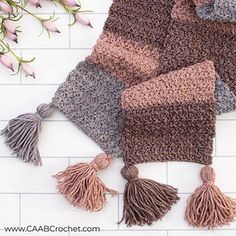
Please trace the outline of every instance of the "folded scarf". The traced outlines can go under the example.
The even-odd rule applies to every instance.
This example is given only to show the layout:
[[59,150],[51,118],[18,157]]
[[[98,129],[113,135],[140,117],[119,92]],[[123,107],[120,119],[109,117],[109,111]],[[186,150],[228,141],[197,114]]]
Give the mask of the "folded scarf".
[[206,20],[216,21],[229,22],[236,22],[236,1],[234,0],[199,0],[195,0],[196,8],[196,12],[199,17]]
[[236,25],[201,20],[197,16],[195,10],[195,6],[192,0],[177,0],[172,10],[172,18],[165,41],[164,49],[160,58],[160,65],[158,69],[158,74],[166,73],[170,71],[191,65],[206,60],[213,60],[218,76],[218,80],[216,92],[217,98],[217,114],[221,114],[225,112],[231,111],[236,108],[236,88],[235,79],[236,69],[232,62],[236,60],[236,49],[234,45],[236,41],[235,33],[234,32]]
[[[193,162],[205,165],[200,172],[204,184],[198,188],[189,199],[186,211],[186,219],[192,226],[213,228],[232,222],[236,213],[236,202],[225,195],[214,185],[215,175],[211,166],[216,115],[235,109],[235,97],[234,70],[231,59],[234,59],[234,49],[229,42],[235,38],[231,28],[217,35],[214,31],[213,24],[223,28],[232,27],[232,25],[207,21],[198,18],[195,14],[192,20],[191,10],[196,8],[192,1],[150,0],[139,2],[135,0],[114,0],[101,35],[91,54],[70,73],[64,83],[60,85],[50,104],[40,104],[36,113],[28,113],[11,120],[2,132],[6,139],[6,143],[20,159],[26,162],[31,162],[37,165],[42,164],[37,146],[42,120],[46,118],[56,109],[64,113],[67,118],[100,146],[105,153],[100,154],[90,163],[78,163],[55,175],[58,189],[72,205],[90,211],[99,211],[106,203],[106,193],[116,194],[115,190],[108,188],[97,175],[98,171],[107,167],[114,158],[122,157],[125,164],[120,173],[127,181],[124,192],[123,219],[128,226],[150,224],[162,218],[178,200],[177,189],[169,185],[159,183],[150,179],[138,178],[138,168],[134,165],[146,162],[181,161]],[[183,20],[178,8],[180,2],[191,14]],[[215,46],[211,45],[213,37],[217,37]],[[203,30],[210,41],[204,40]],[[202,27],[203,24],[211,24],[208,28]],[[170,19],[175,15],[180,18]]]

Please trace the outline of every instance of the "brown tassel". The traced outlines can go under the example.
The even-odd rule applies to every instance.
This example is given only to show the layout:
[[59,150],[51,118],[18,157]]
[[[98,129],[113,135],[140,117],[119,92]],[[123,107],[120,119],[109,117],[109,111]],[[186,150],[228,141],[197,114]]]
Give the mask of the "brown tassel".
[[30,162],[36,165],[42,165],[40,154],[37,147],[39,136],[42,126],[42,120],[48,117],[52,114],[53,110],[53,106],[50,104],[41,104],[37,109],[37,113],[27,113],[19,116],[9,121],[8,125],[1,131],[1,135],[5,136],[5,144],[12,150],[14,154],[25,162]]
[[99,155],[90,163],[78,163],[74,165],[67,167],[65,171],[60,172],[54,176],[57,181],[57,188],[61,194],[63,194],[68,201],[73,205],[81,208],[85,210],[94,212],[101,210],[106,203],[105,193],[110,193],[115,196],[117,193],[116,191],[108,188],[105,185],[97,175],[98,170],[105,169],[109,165],[112,160],[111,156],[109,156],[104,153]]
[[137,225],[141,226],[145,224],[151,225],[155,221],[161,219],[171,208],[173,204],[177,202],[180,199],[177,195],[177,189],[176,189],[169,185],[161,184],[149,179],[142,179],[138,178],[138,169],[133,165],[127,165],[122,168],[121,173],[124,178],[128,180],[125,186],[124,195],[123,217],[119,223],[120,223],[124,220],[128,226]]
[[202,168],[201,173],[201,177],[203,181],[203,184],[195,190],[195,191],[189,198],[187,202],[187,206],[185,214],[186,219],[190,225],[201,228],[215,228],[219,226],[226,225],[233,221],[236,214],[236,204],[235,200],[230,198],[222,193],[218,187],[214,185],[215,179],[215,173],[213,168],[209,165]]

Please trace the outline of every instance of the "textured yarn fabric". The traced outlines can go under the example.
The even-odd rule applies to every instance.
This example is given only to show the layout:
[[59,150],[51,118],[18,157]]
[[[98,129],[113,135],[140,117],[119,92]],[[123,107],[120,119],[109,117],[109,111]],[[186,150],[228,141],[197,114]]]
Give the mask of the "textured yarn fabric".
[[[168,161],[173,160],[198,162],[204,164],[210,164],[214,133],[215,113],[219,114],[236,109],[234,92],[236,91],[233,76],[236,72],[233,68],[229,70],[232,65],[229,60],[222,61],[223,56],[220,50],[229,55],[236,51],[229,45],[225,43],[231,39],[225,35],[216,35],[213,22],[208,28],[198,27],[195,21],[192,25],[193,29],[189,27],[189,22],[183,22],[172,18],[175,12],[179,12],[176,5],[180,4],[194,11],[195,5],[191,0],[176,0],[175,5],[176,10],[172,9],[175,1],[157,0],[151,0],[139,2],[135,1],[115,0],[110,9],[108,18],[105,23],[104,30],[92,51],[91,55],[87,57],[85,62],[80,63],[59,88],[53,100],[53,105],[66,114],[68,118],[94,140],[105,152],[113,157],[123,157],[126,163],[136,163],[152,161]],[[172,102],[158,101],[164,91]],[[217,49],[208,42],[216,38],[220,44]],[[130,111],[129,104],[139,104],[139,108]],[[216,80],[215,66],[210,61],[216,57],[216,70],[219,75]],[[190,91],[196,96],[190,96],[188,102],[184,100]],[[206,42],[201,49],[198,44],[207,38]],[[205,92],[205,98],[201,97],[199,89]],[[133,98],[133,91],[138,89],[139,93],[134,93],[138,96]],[[179,91],[178,98],[174,97],[176,91]],[[153,89],[148,88],[149,84],[153,85]],[[195,32],[195,28],[203,31]]]
[[[177,0],[175,6],[173,7],[172,14],[173,19],[170,24],[165,42],[164,49],[160,58],[160,64],[157,74],[167,73],[170,71],[174,70],[207,60],[213,60],[215,67],[221,81],[222,79],[221,88],[218,83],[217,89],[218,88],[222,91],[215,94],[219,96],[226,93],[221,90],[225,87],[227,91],[234,94],[236,93],[236,85],[235,80],[236,68],[232,62],[236,60],[236,36],[233,32],[236,25],[230,24],[226,24],[201,20],[197,16],[195,12],[195,4],[190,0]],[[218,102],[217,109],[217,114],[221,114],[226,109],[225,102],[221,106]],[[227,111],[231,111],[235,109],[235,104],[230,98]],[[222,101],[225,99],[218,97],[217,101]]]
[[[153,77],[158,67],[159,52],[162,48],[169,23],[171,19],[171,12],[173,1],[158,0],[159,6],[152,0],[144,1],[139,3],[134,0],[129,1],[119,0],[115,0],[110,9],[108,18],[105,23],[104,30],[90,56],[87,57],[85,62],[81,62],[69,75],[66,81],[58,89],[53,99],[53,105],[65,114],[75,125],[81,129],[99,145],[103,150],[114,158],[119,157],[123,157],[122,134],[123,122],[121,102],[121,94],[125,87],[129,87],[147,80]],[[142,19],[139,15],[143,15]]]
[[199,27],[204,28],[208,31],[213,32],[217,30],[223,34],[229,35],[234,35],[236,32],[236,24],[231,23],[227,22],[209,21],[202,19],[197,15],[196,10],[196,3],[195,3],[191,0],[175,0],[175,3],[172,9],[172,20],[183,22],[193,23],[197,23]]
[[228,86],[223,82],[222,81],[218,75],[217,76],[215,93],[216,101],[216,110],[218,115],[232,111],[234,111],[236,108],[236,98],[235,94],[231,91],[230,90]]
[[208,2],[203,2],[197,5],[196,10],[198,16],[203,19],[208,20],[214,21],[231,22],[236,22],[236,1],[234,0],[212,0]]
[[207,61],[202,63],[165,74],[153,79],[125,90],[122,96],[122,107],[124,111],[124,128],[123,132],[124,138],[124,161],[128,164],[133,164],[154,161],[186,161],[197,162],[203,164],[211,164],[212,160],[211,156],[213,149],[212,140],[215,134],[215,100],[214,96],[215,86],[215,70],[212,62]]
[[91,54],[86,60],[91,61],[100,67],[111,73],[119,79],[123,81],[126,87],[128,87],[145,81],[153,77],[159,65],[159,54],[163,47],[164,41],[168,28],[169,23],[171,19],[171,11],[173,4],[172,0],[157,0],[138,1],[132,0],[128,1],[122,0],[115,0],[110,8],[109,15],[104,27],[104,30]]
[[61,111],[79,128],[83,130],[85,134],[86,134],[98,143],[101,148],[108,154],[112,154],[113,158],[122,157],[122,145],[121,141],[122,123],[121,114],[122,116],[120,101],[121,94],[124,88],[123,83],[110,75],[110,74],[99,69],[95,65],[89,64],[86,62],[80,62],[74,70],[69,75],[66,81],[60,85],[53,98],[53,105]]

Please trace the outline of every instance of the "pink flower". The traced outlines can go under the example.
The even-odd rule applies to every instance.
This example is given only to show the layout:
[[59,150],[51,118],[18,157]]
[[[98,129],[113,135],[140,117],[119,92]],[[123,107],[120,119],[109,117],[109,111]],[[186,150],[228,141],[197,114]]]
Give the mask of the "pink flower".
[[16,43],[18,43],[17,35],[12,33],[9,31],[7,31],[5,35],[6,35],[7,38],[15,42]]
[[88,26],[92,28],[94,27],[92,26],[90,21],[86,15],[82,13],[79,12],[75,14],[75,18],[77,22],[81,23],[83,25]]
[[60,32],[54,22],[49,20],[45,20],[47,21],[43,21],[43,23],[42,23],[45,28],[47,31],[60,33]]
[[13,64],[13,63],[10,57],[4,54],[2,55],[0,55],[0,63],[9,69],[13,71],[14,71]]
[[80,4],[75,0],[61,0],[61,2],[65,5],[69,7],[80,7]]
[[13,22],[7,19],[3,20],[3,25],[6,30],[7,31],[11,33],[16,35],[16,27],[14,23],[13,25]]
[[28,0],[29,4],[30,4],[36,7],[36,8],[40,7],[41,8],[42,7],[39,1],[40,0]]
[[7,3],[3,1],[0,1],[0,8],[3,12],[11,14],[12,12],[13,14],[13,8]]
[[25,73],[26,77],[29,76],[33,77],[35,80],[35,74],[31,66],[27,63],[21,63],[21,67],[23,72]]

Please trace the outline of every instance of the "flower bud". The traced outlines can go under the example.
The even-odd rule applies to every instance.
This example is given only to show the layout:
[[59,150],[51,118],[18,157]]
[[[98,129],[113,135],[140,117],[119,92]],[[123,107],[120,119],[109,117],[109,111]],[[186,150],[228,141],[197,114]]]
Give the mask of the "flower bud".
[[10,32],[11,33],[16,35],[16,28],[15,24],[11,21],[7,19],[4,19],[3,21],[3,25],[6,31]]
[[90,21],[88,17],[86,16],[87,15],[79,12],[78,11],[75,15],[75,17],[76,21],[82,24],[83,25],[88,26],[92,28],[94,27],[92,26]]
[[13,71],[14,71],[13,64],[13,63],[10,57],[4,54],[1,55],[0,53],[0,63],[9,69]]
[[27,63],[21,63],[21,67],[23,72],[25,73],[26,77],[29,76],[33,77],[35,80],[35,74],[32,67]]
[[60,33],[60,32],[57,27],[55,23],[54,22],[50,20],[45,20],[47,21],[43,21],[43,23],[42,23],[44,27],[47,31]]
[[0,8],[3,12],[11,14],[12,12],[13,14],[13,10],[12,6],[10,6],[7,2],[1,1],[0,2]]
[[40,7],[41,8],[42,7],[39,1],[40,0],[28,0],[28,3],[36,7],[36,8]]
[[15,42],[16,43],[18,43],[17,35],[10,32],[11,31],[6,31],[6,32],[5,36],[9,39]]
[[79,3],[75,0],[60,0],[62,3],[63,4],[69,7],[81,7]]

